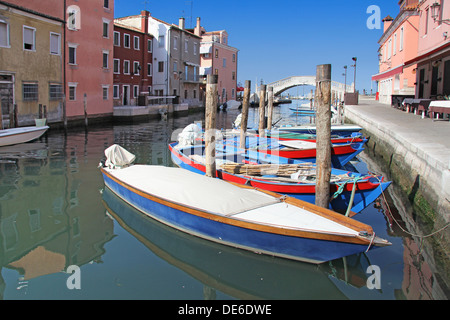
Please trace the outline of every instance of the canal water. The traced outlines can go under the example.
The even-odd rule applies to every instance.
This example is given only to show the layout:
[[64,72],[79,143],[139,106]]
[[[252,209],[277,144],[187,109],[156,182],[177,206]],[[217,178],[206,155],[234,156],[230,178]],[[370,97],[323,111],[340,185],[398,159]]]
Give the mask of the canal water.
[[[0,149],[0,299],[9,300],[48,299],[158,299],[179,300],[272,299],[380,299],[384,300],[411,299],[447,299],[448,289],[443,287],[422,255],[421,246],[399,227],[403,224],[396,206],[387,193],[359,214],[357,219],[373,226],[377,235],[390,241],[392,245],[319,265],[314,265],[261,255],[211,243],[169,228],[143,216],[105,190],[98,165],[106,148],[115,143],[135,154],[137,163],[168,166],[173,166],[167,146],[175,132],[194,122],[205,119],[201,112],[182,117],[153,120],[143,123],[98,126],[74,131],[51,131],[35,142]],[[275,107],[275,120],[281,117],[293,123],[310,122],[310,117],[302,118],[291,115],[290,105]],[[217,128],[230,128],[240,110],[218,111]],[[352,163],[356,169],[363,172],[371,169],[364,162],[356,160]],[[256,109],[250,109],[249,124],[255,126],[258,117]]]

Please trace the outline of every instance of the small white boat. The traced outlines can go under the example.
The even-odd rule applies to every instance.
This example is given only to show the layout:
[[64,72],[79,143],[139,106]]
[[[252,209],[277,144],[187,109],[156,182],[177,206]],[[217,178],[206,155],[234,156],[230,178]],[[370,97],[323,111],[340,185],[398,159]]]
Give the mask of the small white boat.
[[49,126],[30,126],[26,127],[12,128],[0,130],[0,147],[5,146],[13,145],[28,142],[37,139],[43,135],[49,128]]

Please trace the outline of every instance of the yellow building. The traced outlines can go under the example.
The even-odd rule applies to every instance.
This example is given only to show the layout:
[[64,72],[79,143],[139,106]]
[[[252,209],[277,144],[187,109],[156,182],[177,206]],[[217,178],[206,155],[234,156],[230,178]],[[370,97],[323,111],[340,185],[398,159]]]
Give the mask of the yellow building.
[[3,124],[7,127],[9,123],[9,115],[13,105],[17,106],[18,126],[30,125],[34,124],[34,119],[39,116],[39,105],[46,106],[40,110],[46,110],[48,120],[62,119],[63,75],[62,69],[63,61],[62,45],[63,41],[63,20],[42,14],[14,5],[0,1],[0,96]]

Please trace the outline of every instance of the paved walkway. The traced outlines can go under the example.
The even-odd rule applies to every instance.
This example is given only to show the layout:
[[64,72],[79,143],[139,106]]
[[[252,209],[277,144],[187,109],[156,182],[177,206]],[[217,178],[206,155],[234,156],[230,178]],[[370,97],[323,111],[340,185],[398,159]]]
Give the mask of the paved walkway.
[[435,192],[438,196],[438,210],[446,222],[450,222],[450,120],[433,120],[429,118],[423,118],[419,115],[404,112],[389,105],[382,104],[374,100],[360,98],[359,104],[345,106],[345,117],[374,134],[380,139],[388,143],[395,149],[395,153],[403,159],[405,164],[420,175]]
[[[382,104],[374,100],[368,100],[360,99],[358,106],[345,106],[346,115],[351,118],[351,114],[387,133],[389,133],[398,140],[416,147],[418,155],[422,155],[425,158],[431,158],[438,162],[445,168],[450,169],[450,121],[446,120],[433,120],[429,118],[422,119],[420,115],[405,112],[385,104]],[[364,123],[358,122],[358,124],[364,126]]]

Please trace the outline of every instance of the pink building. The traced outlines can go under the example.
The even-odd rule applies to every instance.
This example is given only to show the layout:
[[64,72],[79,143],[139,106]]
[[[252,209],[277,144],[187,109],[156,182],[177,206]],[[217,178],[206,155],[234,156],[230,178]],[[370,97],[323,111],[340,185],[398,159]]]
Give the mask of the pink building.
[[228,45],[228,34],[225,30],[206,32],[205,29],[200,26],[200,18],[197,18],[197,25],[194,31],[195,34],[201,36],[202,40],[200,44],[200,53],[201,57],[200,64],[200,75],[205,76],[209,74],[213,74],[218,75],[218,85],[219,103],[223,103],[229,100],[237,100],[237,79],[238,49]]
[[405,65],[405,62],[417,56],[418,42],[419,14],[417,8],[419,4],[419,0],[402,0],[399,2],[400,8],[400,12],[394,20],[389,16],[383,19],[384,25],[384,32],[379,41],[379,73],[372,77],[373,80],[378,82],[378,89],[379,101],[390,105],[393,101],[393,97],[397,97],[401,100],[406,97],[413,97],[415,92],[415,64]]
[[450,0],[422,0],[418,6],[419,16],[418,47],[416,56],[405,62],[406,67],[417,66],[415,71],[416,81],[415,98],[435,99],[440,100],[446,96],[450,99]]
[[8,0],[8,2],[22,7],[66,21],[65,28],[61,31],[62,35],[61,44],[63,63],[63,91],[65,98],[65,102],[62,106],[61,115],[61,121],[79,122],[83,120],[86,114],[89,118],[110,117],[113,112],[113,34],[114,0],[91,0],[87,1],[69,0],[47,0],[43,1],[27,0]]

